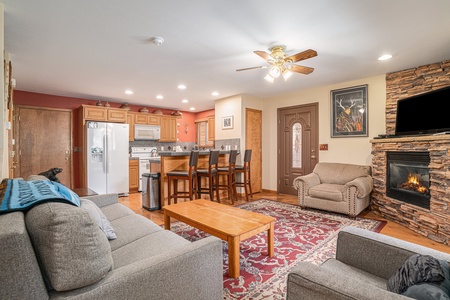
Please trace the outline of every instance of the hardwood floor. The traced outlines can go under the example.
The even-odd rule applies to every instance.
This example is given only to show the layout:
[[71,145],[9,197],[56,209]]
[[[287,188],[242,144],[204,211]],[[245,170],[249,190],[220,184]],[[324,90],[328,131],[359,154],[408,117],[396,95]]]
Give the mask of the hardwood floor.
[[[403,240],[411,242],[444,252],[450,254],[450,246],[448,246],[438,243],[408,229],[398,224],[382,218],[369,211],[364,211],[358,216],[360,217],[387,221],[387,223],[381,231],[381,233],[390,236]],[[143,208],[142,209],[141,193],[134,193],[126,197],[120,197],[119,202],[127,206],[135,212],[148,218],[157,224],[160,225],[164,224],[164,219],[162,210],[149,211]],[[261,199],[267,199],[297,205],[297,196],[282,194],[278,194],[271,192],[258,193],[253,195],[253,198],[248,201],[255,201]],[[245,198],[240,197],[238,201],[234,201],[236,205],[246,203]],[[231,205],[230,201],[225,199],[220,202],[224,204]]]

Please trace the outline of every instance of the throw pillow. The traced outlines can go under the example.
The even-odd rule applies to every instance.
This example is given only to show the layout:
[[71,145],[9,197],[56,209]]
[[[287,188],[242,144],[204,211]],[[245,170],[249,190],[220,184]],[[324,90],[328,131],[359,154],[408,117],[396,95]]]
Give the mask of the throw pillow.
[[97,223],[108,239],[109,240],[113,240],[117,238],[116,234],[113,227],[99,207],[92,201],[88,199],[82,198],[81,199],[81,205],[80,207],[88,212],[92,219]]
[[444,260],[438,260],[444,272],[445,276],[445,280],[440,283],[434,282],[426,283],[422,283],[416,284],[408,288],[403,294],[408,297],[416,299],[430,300],[434,299],[445,300],[450,300],[450,267],[448,262]]
[[47,202],[34,207],[25,214],[26,226],[44,275],[54,290],[59,291],[66,291],[83,287],[93,284],[104,278],[113,267],[113,262],[110,244],[101,230],[85,210],[75,206],[57,202]]
[[387,288],[389,291],[401,294],[409,287],[415,284],[423,282],[442,282],[445,278],[444,272],[438,260],[428,255],[414,254],[408,258],[404,264],[397,271],[387,282]]

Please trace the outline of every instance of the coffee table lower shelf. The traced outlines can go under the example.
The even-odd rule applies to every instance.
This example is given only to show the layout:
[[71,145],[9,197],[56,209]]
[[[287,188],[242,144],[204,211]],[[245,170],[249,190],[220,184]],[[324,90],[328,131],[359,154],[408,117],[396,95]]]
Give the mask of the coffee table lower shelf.
[[240,276],[240,242],[257,234],[264,231],[268,231],[268,257],[274,256],[274,225],[275,219],[272,217],[253,212],[248,211],[207,200],[193,200],[163,207],[165,229],[170,230],[170,218],[172,217],[191,226],[206,232],[223,240],[228,243],[229,266],[229,277],[236,278]]

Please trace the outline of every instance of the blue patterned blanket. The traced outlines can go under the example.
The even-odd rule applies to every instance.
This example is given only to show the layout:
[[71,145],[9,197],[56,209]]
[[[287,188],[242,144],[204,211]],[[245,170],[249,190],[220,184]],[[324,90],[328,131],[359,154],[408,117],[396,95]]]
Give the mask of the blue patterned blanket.
[[72,204],[76,206],[80,206],[80,199],[75,193],[60,183],[48,180],[34,180],[26,181],[22,179],[3,179],[0,185],[0,214],[16,211],[24,211],[29,209],[35,205],[50,201],[57,202],[62,202]]

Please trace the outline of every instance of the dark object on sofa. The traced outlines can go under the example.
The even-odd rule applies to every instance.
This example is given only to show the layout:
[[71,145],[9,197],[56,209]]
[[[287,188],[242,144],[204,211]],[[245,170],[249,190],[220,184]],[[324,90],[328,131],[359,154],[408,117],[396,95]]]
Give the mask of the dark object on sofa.
[[59,179],[55,176],[58,174],[62,172],[64,170],[61,168],[52,168],[48,170],[40,173],[37,175],[41,175],[44,176],[50,180],[53,181],[60,183],[61,183]]
[[387,282],[387,289],[390,291],[401,294],[409,287],[415,284],[423,282],[442,282],[445,278],[444,272],[438,260],[428,255],[415,254],[408,258],[404,264],[398,270]]

